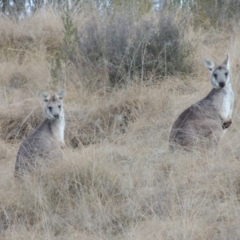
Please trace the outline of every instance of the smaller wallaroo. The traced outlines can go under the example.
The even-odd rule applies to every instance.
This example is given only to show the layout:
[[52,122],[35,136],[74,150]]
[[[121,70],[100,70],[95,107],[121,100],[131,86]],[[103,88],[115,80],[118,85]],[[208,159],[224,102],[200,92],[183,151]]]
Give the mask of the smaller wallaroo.
[[61,89],[52,96],[45,92],[44,91],[41,95],[44,102],[44,110],[46,119],[43,122],[43,123],[36,128],[33,133],[28,136],[22,143],[17,154],[16,162],[15,167],[15,177],[21,176],[22,174],[35,168],[37,163],[41,163],[44,159],[47,160],[52,160],[57,159],[62,157],[62,153],[61,148],[65,145],[64,140],[65,121],[63,105],[62,101],[65,95],[65,90]]
[[210,77],[212,89],[205,98],[194,104],[181,113],[174,123],[171,131],[169,140],[171,149],[178,147],[176,146],[184,147],[184,149],[201,148],[207,149],[212,148],[216,148],[223,135],[232,122],[232,115],[234,100],[234,95],[231,84],[230,75],[230,66],[228,55],[221,65],[215,65],[213,61],[209,59],[204,59],[204,65],[210,72]]

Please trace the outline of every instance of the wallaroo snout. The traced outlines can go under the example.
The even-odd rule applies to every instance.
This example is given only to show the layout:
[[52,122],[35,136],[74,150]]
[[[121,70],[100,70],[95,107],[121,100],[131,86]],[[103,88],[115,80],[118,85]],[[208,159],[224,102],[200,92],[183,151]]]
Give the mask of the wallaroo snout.
[[216,65],[211,59],[204,59],[204,65],[209,70],[212,89],[206,97],[191,106],[182,112],[173,124],[171,131],[169,140],[171,149],[173,149],[179,146],[186,148],[184,149],[195,148],[203,148],[216,147],[227,129],[232,124],[232,115],[234,100],[234,95],[231,84],[230,73],[230,65],[229,58],[228,55],[221,65]]
[[61,89],[52,96],[44,91],[41,96],[44,102],[44,107],[45,119],[22,143],[18,151],[16,160],[15,169],[15,178],[30,170],[36,167],[37,162],[40,163],[44,160],[52,160],[57,159],[62,157],[61,147],[65,145],[64,139],[65,121],[63,105],[62,101],[65,95],[65,90]]

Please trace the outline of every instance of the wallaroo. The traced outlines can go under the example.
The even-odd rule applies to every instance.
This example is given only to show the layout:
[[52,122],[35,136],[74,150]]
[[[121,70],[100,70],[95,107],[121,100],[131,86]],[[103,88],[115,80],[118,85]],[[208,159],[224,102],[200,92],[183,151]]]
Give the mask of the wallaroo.
[[173,149],[180,146],[185,149],[200,148],[216,148],[219,142],[232,122],[232,115],[234,100],[234,95],[231,84],[230,75],[230,64],[228,55],[221,65],[215,65],[213,61],[209,59],[204,59],[204,65],[209,70],[212,89],[206,97],[191,106],[182,112],[173,124],[170,134],[169,143],[170,141],[170,148]]
[[63,105],[62,101],[65,95],[65,90],[61,89],[52,96],[44,91],[41,95],[44,102],[44,107],[45,119],[21,144],[17,154],[15,168],[15,177],[18,177],[30,170],[35,168],[37,163],[41,163],[42,160],[50,160],[57,159],[62,157],[62,153],[61,149],[65,144],[64,139],[65,121]]

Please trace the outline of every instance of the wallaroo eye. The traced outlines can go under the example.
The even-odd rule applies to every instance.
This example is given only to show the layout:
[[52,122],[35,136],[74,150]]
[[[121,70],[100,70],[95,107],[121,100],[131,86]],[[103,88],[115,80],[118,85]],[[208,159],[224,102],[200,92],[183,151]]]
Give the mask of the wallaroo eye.
[[217,78],[217,74],[215,73],[213,74],[214,78]]
[[227,77],[228,76],[228,72],[225,72],[225,76]]
[[52,107],[48,107],[49,111],[52,111]]
[[59,105],[58,108],[61,109],[61,105]]

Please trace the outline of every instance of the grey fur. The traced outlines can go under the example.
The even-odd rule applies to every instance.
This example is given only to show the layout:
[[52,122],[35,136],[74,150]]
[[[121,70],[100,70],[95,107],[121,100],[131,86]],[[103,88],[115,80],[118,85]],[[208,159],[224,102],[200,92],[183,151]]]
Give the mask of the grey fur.
[[234,98],[230,80],[230,66],[228,56],[227,57],[222,64],[217,66],[210,59],[204,59],[205,66],[210,72],[211,83],[213,88],[205,98],[194,104],[182,112],[173,124],[169,139],[171,150],[179,146],[186,149],[193,148],[215,148],[218,144],[227,128],[232,124],[232,113]]
[[43,100],[45,105],[44,107],[45,117],[46,117],[42,124],[39,125],[22,143],[17,154],[16,162],[15,167],[15,178],[30,170],[36,167],[36,164],[44,159],[51,160],[57,159],[62,157],[61,147],[64,146],[64,138],[65,120],[62,100],[64,96],[64,90],[60,90],[52,96],[45,92],[41,94]]

